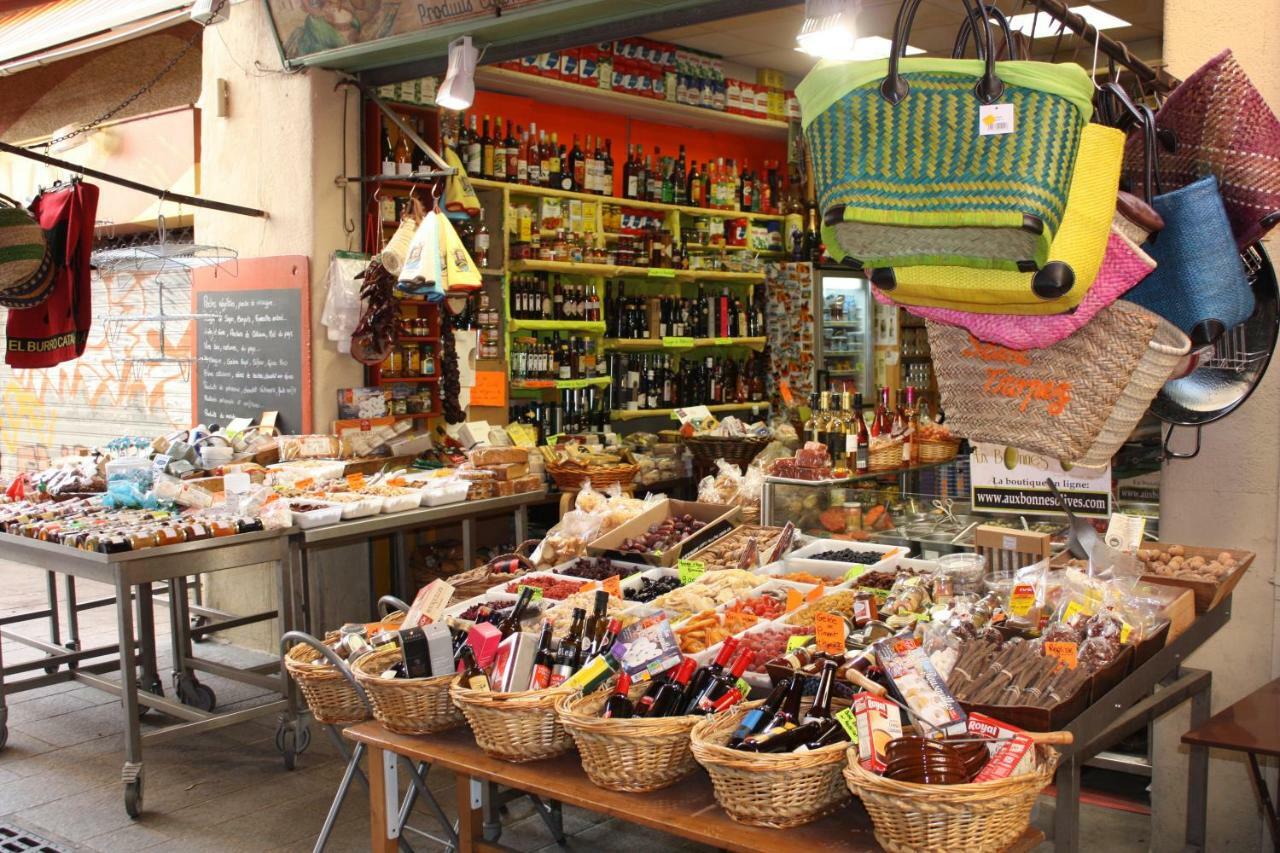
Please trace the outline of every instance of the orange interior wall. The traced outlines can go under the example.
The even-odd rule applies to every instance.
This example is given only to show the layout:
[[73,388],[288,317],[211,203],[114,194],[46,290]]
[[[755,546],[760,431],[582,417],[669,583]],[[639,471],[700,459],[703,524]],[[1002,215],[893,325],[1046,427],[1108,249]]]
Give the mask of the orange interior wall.
[[579,108],[539,102],[531,98],[477,90],[473,105],[467,113],[477,115],[477,127],[482,128],[484,116],[488,115],[492,121],[500,116],[503,121],[503,135],[507,120],[526,129],[535,122],[538,130],[557,133],[559,142],[571,150],[574,133],[578,134],[585,147],[587,134],[611,139],[614,164],[614,196],[622,196],[622,169],[628,145],[642,144],[645,154],[653,154],[656,145],[664,156],[677,154],[680,145],[684,145],[687,159],[700,165],[714,158],[734,159],[740,170],[744,161],[757,173],[765,160],[776,160],[784,167],[786,156],[786,143],[638,120],[621,115]]

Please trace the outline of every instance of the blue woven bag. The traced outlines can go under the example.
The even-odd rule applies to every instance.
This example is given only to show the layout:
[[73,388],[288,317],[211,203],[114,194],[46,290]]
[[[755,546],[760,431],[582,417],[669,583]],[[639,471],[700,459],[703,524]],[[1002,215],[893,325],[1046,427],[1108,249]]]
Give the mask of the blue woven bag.
[[1189,335],[1195,347],[1208,346],[1228,330],[1246,321],[1254,310],[1255,302],[1219,189],[1217,178],[1211,175],[1179,189],[1154,197],[1151,204],[1164,220],[1165,228],[1141,247],[1158,263],[1155,271],[1123,297],[1161,316]]
[[[986,17],[977,16],[973,25],[986,46],[980,59],[901,58],[919,0],[903,0],[889,60],[819,63],[796,89],[813,166],[818,203],[844,254],[869,267],[938,266],[950,265],[1031,272],[1044,264],[1064,211],[1081,133],[1091,114],[1092,81],[1078,64],[996,60]],[[972,4],[963,2],[973,19]]]

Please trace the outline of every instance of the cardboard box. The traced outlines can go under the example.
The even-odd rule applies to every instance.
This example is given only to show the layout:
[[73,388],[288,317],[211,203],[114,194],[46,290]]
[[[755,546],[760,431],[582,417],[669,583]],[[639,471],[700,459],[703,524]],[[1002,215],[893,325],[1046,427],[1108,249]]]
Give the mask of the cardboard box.
[[669,499],[659,503],[617,528],[589,543],[588,550],[594,554],[602,554],[613,551],[627,539],[642,535],[652,525],[675,515],[691,515],[696,519],[706,522],[706,527],[660,554],[648,554],[640,555],[629,553],[622,558],[636,562],[644,562],[651,565],[669,567],[674,566],[683,553],[691,553],[736,526],[739,515],[740,507]]

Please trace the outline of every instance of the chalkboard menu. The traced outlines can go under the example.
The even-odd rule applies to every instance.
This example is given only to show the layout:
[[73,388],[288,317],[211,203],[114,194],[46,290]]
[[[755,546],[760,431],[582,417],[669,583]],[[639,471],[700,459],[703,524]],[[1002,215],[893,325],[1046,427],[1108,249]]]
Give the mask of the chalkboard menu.
[[277,425],[283,434],[310,432],[310,376],[308,282],[306,258],[267,258],[239,262],[238,276],[212,275],[213,270],[198,270],[192,288],[193,310],[202,317],[196,324],[196,369],[193,375],[193,418],[196,422],[225,424],[235,417],[258,418],[265,411],[278,411]]

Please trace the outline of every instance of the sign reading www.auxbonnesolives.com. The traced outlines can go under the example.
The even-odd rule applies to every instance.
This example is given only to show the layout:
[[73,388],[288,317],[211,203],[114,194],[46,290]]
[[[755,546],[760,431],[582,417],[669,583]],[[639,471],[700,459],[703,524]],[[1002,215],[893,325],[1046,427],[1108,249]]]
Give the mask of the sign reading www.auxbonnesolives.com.
[[1111,488],[1111,469],[1064,468],[1058,461],[1037,453],[999,445],[978,443],[973,445],[970,461],[971,475],[971,497],[974,510],[1025,515],[1043,515],[1061,513],[1060,504],[1046,483],[1051,478],[1073,512],[1080,515],[1105,518],[1110,516]]

